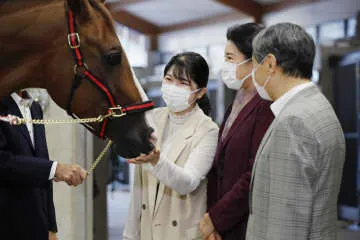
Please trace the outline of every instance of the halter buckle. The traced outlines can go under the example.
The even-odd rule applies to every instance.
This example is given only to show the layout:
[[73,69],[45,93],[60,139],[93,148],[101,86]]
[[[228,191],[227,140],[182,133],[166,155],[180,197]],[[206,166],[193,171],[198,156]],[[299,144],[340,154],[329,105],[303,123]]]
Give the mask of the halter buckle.
[[109,108],[109,110],[111,117],[115,117],[116,118],[121,117],[126,115],[126,112],[123,107],[119,106],[115,107]]
[[[80,47],[80,38],[78,33],[69,33],[68,36],[68,43],[71,49],[75,49]],[[74,38],[74,44],[72,40],[72,39]]]
[[84,72],[88,70],[88,67],[86,63],[84,63],[84,64],[80,66],[76,64],[75,64],[73,68],[74,72],[75,75],[84,76]]

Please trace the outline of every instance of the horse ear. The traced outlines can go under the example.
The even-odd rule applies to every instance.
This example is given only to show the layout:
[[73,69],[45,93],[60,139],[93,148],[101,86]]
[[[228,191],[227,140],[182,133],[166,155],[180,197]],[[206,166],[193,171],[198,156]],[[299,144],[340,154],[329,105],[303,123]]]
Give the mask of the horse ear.
[[76,15],[87,18],[88,16],[89,18],[89,12],[91,7],[89,1],[90,0],[67,0],[67,4],[69,9],[73,11]]

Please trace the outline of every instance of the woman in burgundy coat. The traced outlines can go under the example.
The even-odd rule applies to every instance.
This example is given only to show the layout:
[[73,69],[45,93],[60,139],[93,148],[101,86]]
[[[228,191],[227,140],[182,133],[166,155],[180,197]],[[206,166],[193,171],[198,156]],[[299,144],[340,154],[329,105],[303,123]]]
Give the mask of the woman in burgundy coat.
[[249,212],[249,207],[248,202],[252,168],[258,147],[263,137],[274,117],[270,108],[270,102],[261,99],[257,93],[251,79],[252,64],[251,60],[252,52],[252,41],[256,34],[262,29],[261,25],[250,23],[249,24],[237,25],[230,28],[227,33],[227,42],[225,50],[225,60],[221,75],[222,80],[228,87],[238,91],[233,104],[229,106],[220,129],[217,150],[212,168],[208,175],[207,203],[208,213],[206,213],[200,223],[200,227],[202,234],[204,240],[209,239],[240,240],[245,239],[246,229]]

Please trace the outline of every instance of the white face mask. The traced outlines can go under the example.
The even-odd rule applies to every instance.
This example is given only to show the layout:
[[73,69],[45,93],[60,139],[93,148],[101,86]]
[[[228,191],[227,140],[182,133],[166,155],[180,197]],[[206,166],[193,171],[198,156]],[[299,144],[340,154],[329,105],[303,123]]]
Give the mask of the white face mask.
[[242,78],[241,80],[237,79],[236,75],[236,71],[238,66],[250,61],[252,59],[248,59],[244,61],[236,64],[237,63],[224,62],[221,71],[221,79],[228,88],[236,90],[239,90],[242,86],[244,82],[251,74],[251,73]]
[[163,83],[161,88],[162,96],[168,108],[173,112],[181,112],[187,109],[191,106],[192,103],[189,103],[189,98],[192,94],[201,90],[202,89],[198,89],[194,91],[178,86],[174,84],[167,83]]
[[270,96],[266,90],[265,88],[269,81],[270,81],[271,77],[271,75],[267,77],[263,86],[260,86],[255,79],[255,73],[259,65],[261,65],[264,59],[256,66],[256,67],[252,69],[251,76],[252,74],[252,80],[255,87],[257,91],[261,98],[265,100],[272,101],[271,97]]

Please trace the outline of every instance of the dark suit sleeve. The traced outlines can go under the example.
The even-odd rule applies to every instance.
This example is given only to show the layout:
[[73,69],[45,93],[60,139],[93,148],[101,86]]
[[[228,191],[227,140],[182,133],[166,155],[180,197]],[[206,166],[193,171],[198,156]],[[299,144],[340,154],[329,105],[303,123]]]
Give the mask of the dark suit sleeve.
[[248,140],[251,141],[251,157],[248,161],[249,167],[248,171],[239,178],[230,191],[225,194],[209,211],[210,217],[217,232],[223,232],[231,229],[249,213],[249,188],[250,186],[252,169],[257,150],[263,137],[272,121],[274,117],[267,102],[262,102],[258,108],[256,114],[256,121],[254,124],[252,138]]
[[57,232],[57,226],[56,219],[55,208],[53,198],[53,183],[49,181],[48,202],[48,221],[49,231],[53,232]]
[[9,182],[13,184],[17,184],[30,185],[38,186],[46,184],[48,180],[51,168],[53,162],[46,159],[41,159],[33,157],[23,156],[19,155],[15,155],[7,149],[8,147],[7,141],[3,130],[0,125],[0,181],[4,181]]

